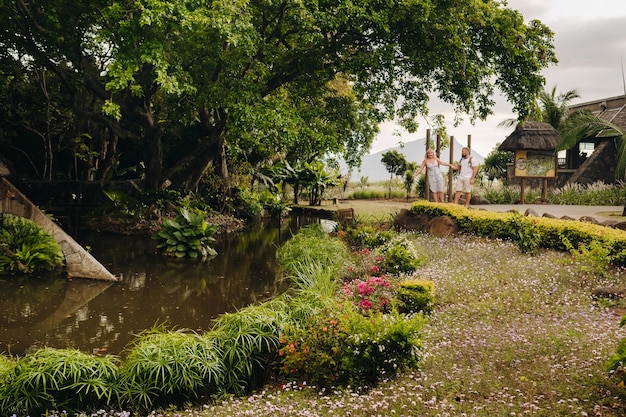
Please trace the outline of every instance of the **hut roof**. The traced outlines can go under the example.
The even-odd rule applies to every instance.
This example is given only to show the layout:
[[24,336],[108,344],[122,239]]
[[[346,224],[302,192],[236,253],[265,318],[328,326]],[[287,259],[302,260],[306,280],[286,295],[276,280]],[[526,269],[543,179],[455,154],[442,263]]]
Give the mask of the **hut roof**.
[[547,150],[554,151],[560,141],[560,134],[554,127],[547,123],[533,122],[523,122],[518,124],[515,129],[498,148],[501,151],[532,150]]

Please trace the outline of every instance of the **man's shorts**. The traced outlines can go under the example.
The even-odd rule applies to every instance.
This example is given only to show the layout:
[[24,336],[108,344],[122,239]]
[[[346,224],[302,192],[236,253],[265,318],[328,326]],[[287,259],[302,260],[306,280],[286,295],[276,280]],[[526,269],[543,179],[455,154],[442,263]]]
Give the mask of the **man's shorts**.
[[456,191],[458,191],[466,193],[470,193],[471,189],[470,178],[462,177],[458,177],[456,183]]

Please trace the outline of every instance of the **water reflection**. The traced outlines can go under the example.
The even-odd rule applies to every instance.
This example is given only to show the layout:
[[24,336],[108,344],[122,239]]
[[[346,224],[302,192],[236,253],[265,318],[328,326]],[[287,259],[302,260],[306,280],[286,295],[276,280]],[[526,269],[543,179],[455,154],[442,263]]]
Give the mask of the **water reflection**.
[[169,327],[186,328],[202,331],[210,328],[211,321],[219,315],[274,296],[285,290],[285,282],[281,279],[275,256],[276,249],[299,228],[318,219],[293,217],[279,228],[274,225],[259,225],[238,236],[221,239],[216,243],[217,257],[205,263],[186,260],[165,259],[156,255],[154,241],[145,238],[92,234],[80,235],[75,239],[84,246],[90,248],[95,257],[121,280],[117,283],[60,279],[56,277],[0,278],[0,352],[22,355],[43,346],[62,348],[74,347],[89,353],[120,353],[137,333],[161,323]]

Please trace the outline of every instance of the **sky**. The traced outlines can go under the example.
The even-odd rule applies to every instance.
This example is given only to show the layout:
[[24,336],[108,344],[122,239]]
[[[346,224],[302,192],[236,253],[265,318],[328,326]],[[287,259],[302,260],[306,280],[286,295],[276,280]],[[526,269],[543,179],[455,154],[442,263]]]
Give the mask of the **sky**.
[[[622,64],[626,65],[626,2],[622,0],[508,0],[508,7],[520,11],[526,21],[537,19],[547,25],[554,33],[554,46],[559,63],[546,69],[542,73],[546,79],[545,90],[550,92],[555,85],[557,94],[575,89],[581,97],[570,102],[575,104],[623,95],[625,91]],[[507,128],[497,127],[500,122],[517,117],[511,112],[512,106],[501,96],[495,96],[496,104],[493,108],[494,113],[484,122],[478,121],[472,126],[467,120],[459,126],[455,127],[451,124],[454,116],[451,108],[444,103],[433,103],[428,107],[431,114],[443,113],[448,121],[446,128],[449,135],[465,145],[470,134],[472,150],[486,156],[513,131],[512,127]],[[410,134],[392,122],[380,124],[380,131],[373,143],[370,154],[404,143],[426,137],[427,126],[425,119],[417,132]]]

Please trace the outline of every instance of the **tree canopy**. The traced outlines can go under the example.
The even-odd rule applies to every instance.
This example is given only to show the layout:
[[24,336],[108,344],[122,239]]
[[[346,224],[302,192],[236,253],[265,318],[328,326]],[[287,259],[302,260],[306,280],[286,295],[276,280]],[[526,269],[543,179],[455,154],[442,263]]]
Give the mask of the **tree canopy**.
[[496,0],[432,0],[337,2],[313,2],[250,0],[44,0],[7,0],[0,5],[3,27],[0,31],[0,70],[4,112],[0,134],[0,151],[23,168],[23,174],[42,178],[67,177],[94,179],[142,177],[147,188],[157,188],[168,182],[178,189],[196,189],[203,175],[212,168],[227,184],[231,168],[255,169],[279,160],[310,162],[329,153],[341,155],[354,167],[370,146],[380,121],[397,117],[408,129],[414,129],[417,117],[428,115],[428,100],[432,93],[472,119],[489,116],[495,88],[501,89],[521,117],[529,113],[545,82],[540,70],[556,62],[552,32],[539,21],[524,22],[523,15]]

